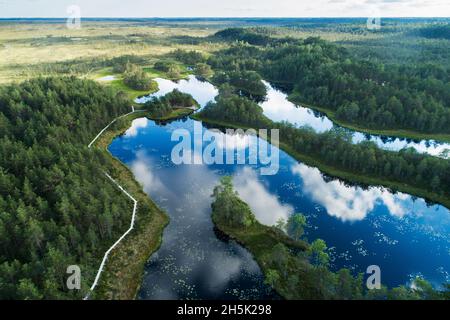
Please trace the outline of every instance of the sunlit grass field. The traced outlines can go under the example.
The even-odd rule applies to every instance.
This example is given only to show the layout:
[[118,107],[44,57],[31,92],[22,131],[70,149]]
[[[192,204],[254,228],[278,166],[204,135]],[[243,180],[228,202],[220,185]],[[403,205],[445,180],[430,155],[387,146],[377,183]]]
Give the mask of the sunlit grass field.
[[[90,61],[94,59],[108,59],[125,55],[135,55],[149,58],[148,66],[152,65],[158,58],[178,48],[189,50],[193,49],[206,53],[221,49],[226,44],[200,39],[213,34],[223,28],[234,25],[233,21],[210,21],[182,23],[167,22],[163,23],[140,21],[111,20],[93,21],[82,21],[80,29],[71,29],[67,27],[63,18],[55,21],[51,20],[33,21],[16,21],[0,20],[0,84],[22,81],[33,77],[51,75],[50,69],[52,64],[65,62],[69,65],[77,61]],[[295,28],[273,27],[271,32],[273,36],[288,36],[302,38],[313,36],[318,36],[331,41],[359,41],[379,38],[380,34],[368,33],[363,34],[316,28]],[[105,70],[92,69],[81,75],[91,78],[96,78]]]
[[[139,25],[127,22],[90,22],[82,23],[81,29],[68,29],[64,22],[58,23],[12,23],[1,21],[0,26],[0,84],[4,83],[17,82],[38,76],[45,76],[48,72],[42,71],[44,64],[48,64],[66,62],[70,63],[75,60],[106,59],[126,55],[135,55],[149,58],[149,66],[158,57],[168,53],[177,48],[194,49],[205,52],[212,51],[219,49],[221,45],[204,43],[200,46],[189,44],[189,38],[204,37],[213,33],[218,30],[206,28],[188,28],[166,27]],[[102,70],[91,70],[84,76],[95,77],[96,72],[102,72]]]
[[[107,75],[104,66],[99,66],[99,61],[126,55],[135,55],[147,59],[143,66],[150,76],[159,76],[150,69],[154,63],[163,56],[176,49],[196,50],[208,54],[229,45],[224,42],[211,41],[207,37],[222,29],[229,27],[256,27],[274,37],[308,38],[312,36],[339,43],[357,55],[379,59],[389,62],[412,63],[432,53],[434,62],[447,64],[449,60],[449,41],[436,41],[432,39],[418,38],[407,36],[410,31],[424,24],[420,21],[408,21],[384,20],[382,31],[374,32],[367,30],[365,19],[335,22],[326,20],[309,21],[273,20],[264,21],[252,20],[207,19],[187,20],[180,19],[158,20],[146,19],[126,20],[114,19],[82,21],[80,29],[69,29],[64,19],[54,20],[0,20],[0,84],[18,82],[39,76],[59,75],[62,68],[66,69],[64,73],[94,79]],[[88,69],[70,71],[71,67],[80,64],[90,64]],[[120,86],[119,80],[113,83]]]

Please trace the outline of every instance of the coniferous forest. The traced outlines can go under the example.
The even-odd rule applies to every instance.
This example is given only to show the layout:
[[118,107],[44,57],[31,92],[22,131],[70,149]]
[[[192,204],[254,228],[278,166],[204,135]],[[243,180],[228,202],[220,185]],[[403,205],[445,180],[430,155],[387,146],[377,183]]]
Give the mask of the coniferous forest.
[[200,117],[206,120],[218,120],[226,124],[240,124],[246,127],[259,128],[276,128],[280,130],[280,142],[294,151],[315,158],[328,165],[365,176],[382,178],[386,181],[392,181],[424,190],[431,190],[436,199],[448,199],[450,192],[450,162],[444,159],[420,154],[412,150],[403,150],[399,152],[386,151],[379,148],[372,142],[366,142],[358,144],[352,143],[350,135],[338,130],[318,134],[308,127],[298,128],[288,123],[274,123],[263,115],[262,110],[256,103],[245,97],[239,96],[231,92],[229,88],[223,87],[215,102],[210,103],[200,112]]
[[[405,129],[426,133],[450,133],[450,80],[447,66],[429,61],[407,65],[397,62],[384,63],[375,59],[363,59],[343,47],[315,37],[305,39],[275,38],[265,37],[265,41],[254,41],[244,42],[252,33],[258,38],[261,34],[248,31],[238,33],[235,29],[231,29],[228,39],[232,36],[237,44],[210,58],[209,63],[216,69],[239,72],[257,71],[266,79],[290,88],[292,92],[292,100],[334,112],[337,119],[365,128],[388,129]],[[223,39],[224,30],[215,36]]]
[[66,291],[66,268],[70,265],[79,265],[86,280],[82,284],[91,285],[104,252],[128,228],[131,209],[130,201],[106,178],[104,172],[111,170],[111,159],[99,150],[88,149],[87,145],[100,130],[115,117],[129,111],[127,101],[112,91],[90,81],[73,78],[58,78],[38,79],[0,88],[0,268],[0,295],[2,299],[55,299],[80,298],[80,291]]
[[[365,18],[274,19],[266,18],[82,19],[82,29],[68,29],[61,19],[3,20],[0,12],[0,300],[85,299],[150,299],[223,300],[308,299],[449,300],[450,157],[450,65],[449,18],[383,18],[380,30],[368,30]],[[197,128],[220,131],[213,143],[236,162],[249,160],[238,151],[250,152],[250,134],[232,134],[225,129],[279,129],[278,171],[272,176],[259,173],[266,163],[249,164],[200,161],[209,139],[196,133]],[[189,142],[193,150],[183,151],[196,165],[172,161],[177,135]],[[67,288],[68,266],[81,268],[81,290]],[[382,271],[378,290],[365,283],[368,265],[378,266]],[[103,272],[94,291],[89,291],[99,270]],[[105,253],[109,254],[103,269],[99,268]]]

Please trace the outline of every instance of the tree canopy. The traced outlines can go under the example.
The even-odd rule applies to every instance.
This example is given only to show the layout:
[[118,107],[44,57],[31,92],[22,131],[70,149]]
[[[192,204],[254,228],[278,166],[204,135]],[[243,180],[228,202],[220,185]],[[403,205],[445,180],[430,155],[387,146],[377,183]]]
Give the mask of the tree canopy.
[[[0,88],[0,285],[0,299],[52,299],[81,298],[86,289],[91,285],[104,253],[128,227],[132,207],[130,201],[104,176],[104,171],[113,172],[110,158],[100,151],[86,148],[89,141],[112,119],[128,111],[129,107],[126,99],[110,90],[92,82],[71,77],[38,79]],[[79,265],[82,273],[82,291],[69,291],[66,287],[66,270],[69,265]]]
[[[264,79],[291,87],[291,99],[299,103],[303,103],[336,113],[337,118],[345,123],[356,124],[362,127],[376,129],[403,129],[426,133],[450,133],[450,77],[449,66],[444,64],[434,64],[430,61],[417,62],[413,66],[392,62],[388,64],[372,59],[363,59],[340,46],[315,37],[301,40],[287,38],[283,40],[271,38],[263,45],[253,46],[248,43],[237,43],[230,48],[224,49],[208,59],[208,63],[217,71],[244,73],[250,71],[258,72]],[[256,38],[260,34],[247,29],[227,29],[215,34],[220,37],[242,39],[243,35],[254,34]],[[438,32],[445,27],[432,27],[429,33]]]
[[[363,273],[353,275],[349,269],[344,268],[334,272],[330,268],[326,242],[321,239],[316,239],[310,244],[291,239],[282,231],[274,227],[265,226],[259,223],[248,205],[240,199],[238,194],[234,189],[231,177],[225,176],[215,188],[213,193],[212,214],[213,221],[220,230],[246,247],[253,255],[264,273],[266,283],[276,290],[280,295],[287,299],[378,299],[382,300],[413,299],[446,299],[448,295],[448,288],[441,291],[434,290],[430,283],[420,278],[416,278],[412,287],[401,286],[394,288],[388,288],[384,286],[379,289],[369,290],[363,285]],[[291,224],[296,224],[302,226],[306,223],[304,216],[297,214],[289,218]]]
[[261,107],[253,101],[241,96],[236,95],[228,85],[220,87],[220,92],[215,101],[208,104],[200,113],[200,117],[206,120],[210,119],[245,127],[280,129],[280,141],[291,150],[316,159],[321,163],[346,172],[356,173],[362,176],[378,178],[388,182],[394,182],[408,185],[420,190],[425,190],[442,199],[448,199],[450,195],[450,161],[425,154],[420,154],[412,149],[407,149],[397,152],[380,149],[374,142],[353,143],[347,134],[339,130],[334,130],[323,133],[318,133],[307,127],[297,127],[289,123],[275,123],[264,116]]

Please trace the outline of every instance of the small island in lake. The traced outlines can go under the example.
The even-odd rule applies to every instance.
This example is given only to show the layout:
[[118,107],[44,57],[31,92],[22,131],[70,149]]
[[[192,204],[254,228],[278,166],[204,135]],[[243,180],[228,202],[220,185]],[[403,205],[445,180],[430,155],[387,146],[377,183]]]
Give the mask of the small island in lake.
[[183,93],[177,89],[174,89],[173,91],[161,97],[154,97],[150,100],[146,102],[144,106],[146,110],[148,110],[149,115],[152,119],[163,120],[189,115],[190,114],[199,108],[199,104],[193,98],[190,94]]

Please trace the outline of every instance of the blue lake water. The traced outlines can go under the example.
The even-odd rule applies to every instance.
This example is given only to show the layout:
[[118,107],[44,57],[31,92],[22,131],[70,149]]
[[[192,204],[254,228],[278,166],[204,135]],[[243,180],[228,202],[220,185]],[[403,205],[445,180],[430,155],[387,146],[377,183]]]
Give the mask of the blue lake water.
[[176,82],[170,80],[159,78],[154,79],[158,84],[158,89],[159,89],[156,93],[146,96],[140,97],[135,100],[136,103],[144,103],[149,100],[153,97],[160,97],[165,95],[176,89],[184,93],[191,94],[195,100],[199,103],[201,107],[204,107],[209,101],[213,101],[218,94],[218,90],[210,83],[198,80],[196,77],[191,75],[187,79],[183,79]]
[[379,147],[386,150],[398,151],[405,148],[412,148],[420,153],[424,153],[445,158],[449,158],[450,154],[450,144],[433,140],[423,140],[417,141],[410,139],[368,134],[340,127],[334,123],[324,114],[305,107],[299,106],[291,102],[287,98],[287,94],[271,86],[268,82],[264,82],[267,89],[267,94],[266,101],[260,104],[263,109],[266,116],[275,122],[286,121],[292,123],[298,126],[308,126],[320,133],[339,128],[344,130],[351,134],[353,143],[358,143],[364,141],[372,141]]
[[[277,122],[282,121],[286,121],[294,124],[298,126],[308,126],[312,128],[317,132],[323,132],[337,129],[346,131],[352,135],[352,142],[357,143],[368,140],[373,142],[382,149],[397,151],[406,148],[412,148],[420,153],[424,153],[448,159],[450,156],[450,144],[433,140],[416,140],[394,137],[368,134],[348,129],[345,129],[335,124],[325,115],[309,108],[297,105],[289,101],[287,94],[275,88],[269,83],[264,81],[267,91],[266,100],[259,104],[262,108],[265,115],[270,119]],[[202,108],[217,96],[218,91],[212,84],[198,80],[196,77],[191,75],[186,79],[175,82],[165,79],[158,78],[154,80],[159,84],[159,91],[154,94],[136,99],[136,103],[144,103],[154,96],[159,97],[171,92],[175,88],[183,92],[191,94],[198,102]]]
[[[211,299],[234,298],[258,299],[275,298],[272,292],[264,285],[260,270],[248,252],[235,243],[221,240],[215,232],[210,217],[211,193],[222,175],[233,175],[235,186],[241,197],[250,205],[260,222],[271,226],[280,218],[286,218],[293,213],[300,212],[307,216],[308,222],[306,233],[308,240],[322,238],[328,243],[333,269],[347,267],[356,272],[364,272],[369,265],[379,265],[381,269],[382,283],[389,286],[405,284],[419,274],[436,285],[450,281],[450,211],[439,205],[427,206],[424,200],[400,193],[395,194],[380,187],[363,188],[358,186],[350,186],[337,179],[324,177],[319,170],[298,162],[280,150],[280,169],[276,175],[260,175],[259,165],[223,165],[219,164],[175,165],[171,160],[172,149],[179,142],[171,141],[172,132],[180,128],[193,132],[196,121],[189,119],[179,120],[166,125],[160,125],[145,118],[134,120],[132,127],[122,136],[115,139],[109,148],[112,154],[129,166],[146,193],[170,215],[171,221],[164,233],[161,249],[148,261],[139,299]],[[248,153],[248,145],[253,141],[264,142],[253,136],[237,136],[232,137],[238,147]]]
[[[178,120],[166,125],[156,123],[145,118],[136,119],[124,135],[115,139],[109,147],[110,152],[127,165],[152,199],[169,214],[171,221],[164,233],[162,247],[148,261],[139,299],[270,299],[278,297],[263,282],[261,271],[249,253],[235,242],[226,240],[215,232],[210,216],[211,193],[222,175],[232,175],[239,195],[249,204],[261,223],[272,225],[294,213],[301,211],[307,218],[306,238],[311,241],[320,237],[327,242],[333,270],[346,267],[356,272],[364,272],[369,265],[380,265],[382,283],[390,287],[408,283],[417,276],[422,276],[437,286],[450,280],[450,211],[441,205],[427,205],[424,200],[378,187],[364,188],[356,185],[350,186],[337,179],[324,176],[319,170],[302,164],[279,150],[279,172],[274,175],[261,175],[261,165],[188,164],[176,165],[171,161],[171,153],[177,142],[170,139],[174,130],[183,129],[192,134],[196,125],[206,131],[200,122],[189,119]],[[284,93],[265,83],[268,89],[267,100],[260,104],[266,116],[275,121],[288,121],[300,126],[309,125],[319,132],[336,129],[336,125],[320,113],[290,103]],[[219,93],[213,85],[190,77],[177,83],[163,79],[156,79],[160,90],[155,94],[137,99],[141,104],[153,96],[161,96],[176,88],[193,96],[203,107]],[[440,156],[449,145],[430,141],[417,141],[369,135],[351,131],[354,143],[370,139],[383,148],[393,150],[412,147],[418,151]],[[231,135],[222,135],[231,139],[239,152],[245,151],[248,158],[249,144],[258,142],[262,145],[267,143],[253,136]],[[202,158],[194,152],[192,158]]]

